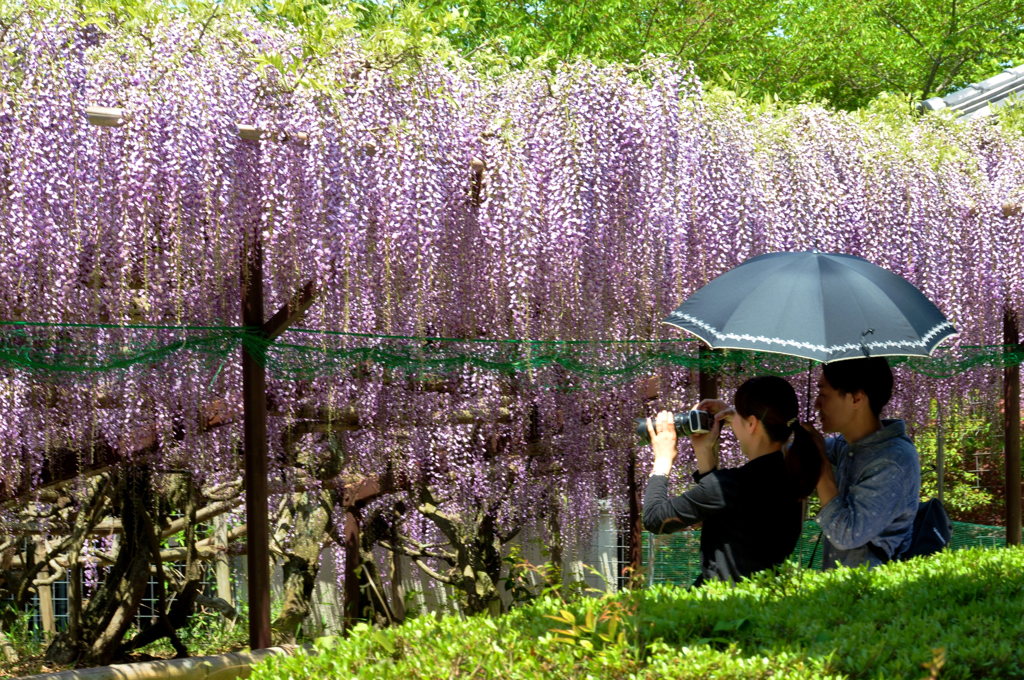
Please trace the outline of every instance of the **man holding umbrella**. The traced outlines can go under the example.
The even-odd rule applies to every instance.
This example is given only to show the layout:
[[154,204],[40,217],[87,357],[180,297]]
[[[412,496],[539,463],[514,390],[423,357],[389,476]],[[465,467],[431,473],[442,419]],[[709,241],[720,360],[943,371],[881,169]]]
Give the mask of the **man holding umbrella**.
[[[696,291],[664,321],[698,336],[713,348],[761,351],[801,357],[823,364],[816,404],[824,431],[839,435],[819,444],[836,470],[825,464],[817,488],[822,508],[817,520],[827,540],[824,567],[882,564],[895,557],[909,545],[919,499],[920,471],[918,454],[901,421],[880,421],[881,411],[892,395],[893,376],[885,356],[930,356],[938,344],[957,332],[936,306],[906,280],[857,256],[814,252],[771,253],[752,258]],[[809,383],[806,407],[810,410]]]
[[826,363],[818,379],[819,394],[815,402],[823,432],[837,434],[824,442],[829,465],[823,465],[817,488],[821,509],[816,519],[826,539],[822,567],[876,565],[885,563],[909,547],[920,495],[920,469],[918,452],[908,436],[902,420],[883,421],[878,417],[892,394],[893,375],[884,356]]

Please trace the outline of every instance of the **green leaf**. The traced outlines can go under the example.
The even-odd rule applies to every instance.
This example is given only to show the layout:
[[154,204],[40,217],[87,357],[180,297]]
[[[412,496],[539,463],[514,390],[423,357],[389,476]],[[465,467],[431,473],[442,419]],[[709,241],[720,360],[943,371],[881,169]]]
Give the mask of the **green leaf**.
[[387,635],[381,631],[375,631],[372,637],[374,641],[384,648],[389,655],[393,655],[396,649],[394,645]]

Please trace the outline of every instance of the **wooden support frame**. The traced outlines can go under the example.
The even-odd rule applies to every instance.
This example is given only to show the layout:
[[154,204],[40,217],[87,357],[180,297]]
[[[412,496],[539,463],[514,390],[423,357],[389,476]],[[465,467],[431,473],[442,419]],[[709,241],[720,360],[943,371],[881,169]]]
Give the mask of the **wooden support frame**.
[[280,336],[286,329],[300,320],[315,300],[318,292],[313,281],[309,281],[301,290],[272,317],[263,324],[262,331],[267,340],[271,341]]
[[[44,466],[37,477],[8,492],[0,491],[0,504],[7,504],[31,492],[61,485],[75,478],[100,474],[128,460],[137,462],[157,452],[159,448],[160,437],[155,425],[146,425],[127,436],[115,445],[103,443],[77,449],[64,447],[51,451]],[[240,415],[225,402],[219,400],[201,407],[199,430],[203,432],[236,422]],[[174,434],[176,441],[184,438],[184,428],[176,428]]]
[[[243,444],[245,464],[248,586],[250,649],[270,648],[272,637],[270,603],[271,588],[268,465],[266,371],[260,357],[254,355],[250,347],[242,346],[243,406]],[[281,334],[305,312],[315,299],[316,291],[311,281],[268,321],[264,323],[263,286],[263,251],[259,225],[252,229],[251,250],[243,257],[242,286],[242,319],[244,328],[261,335],[269,341]]]
[[[717,399],[719,395],[718,375],[709,371],[700,370],[698,374],[699,395],[701,399]],[[702,363],[710,357],[714,351],[711,347],[702,342],[699,347],[698,353]]]
[[346,511],[343,535],[344,539],[345,571],[343,588],[344,608],[344,628],[346,635],[360,618],[359,603],[360,582],[359,571],[361,566],[360,545],[360,524],[361,516],[360,509],[368,503],[382,495],[396,490],[394,479],[390,474],[382,477],[368,478],[355,485],[346,485],[341,502]]
[[236,124],[237,134],[243,139],[251,141],[258,141],[267,140],[285,143],[290,142],[301,145],[306,145],[308,142],[308,134],[304,132],[297,132],[289,133],[284,131],[276,132],[259,128],[257,126],[245,124]]
[[[250,649],[265,649],[271,646],[270,594],[271,584],[269,541],[267,412],[265,366],[244,344],[241,351],[243,386],[243,443],[245,466],[246,511],[248,532],[247,552],[250,640]],[[243,253],[242,290],[242,323],[247,330],[261,332],[263,324],[263,255],[258,225],[254,229],[248,252]]]
[[[243,345],[241,352],[243,383],[243,447],[244,451],[247,528],[247,550],[250,617],[250,648],[255,649],[269,648],[271,643],[270,602],[270,577],[266,373],[260,357],[254,355],[251,349]],[[242,326],[272,341],[300,318],[316,298],[316,287],[311,281],[288,303],[265,323],[263,293],[263,252],[260,227],[256,225],[246,237],[251,239],[243,255],[241,308]],[[123,125],[131,116],[123,109],[90,105],[85,111],[90,123],[98,126],[117,127]],[[238,124],[237,131],[243,139],[258,141],[265,139],[306,143],[309,137],[304,133],[270,134],[251,125]],[[106,466],[116,464],[118,457],[115,450],[100,463]],[[157,446],[155,434],[151,446]]]
[[[265,140],[285,143],[290,142],[304,145],[308,143],[308,134],[304,132],[276,132],[259,128],[254,125],[238,123],[236,127],[237,135],[243,139],[251,141],[258,141]],[[85,108],[85,113],[90,124],[103,127],[121,127],[131,119],[131,114],[123,108],[92,105]]]
[[344,633],[348,633],[360,618],[359,603],[359,579],[358,575],[361,565],[361,559],[359,551],[360,535],[360,519],[356,510],[351,508],[346,511],[344,531],[344,564],[345,572],[343,594],[344,622]]

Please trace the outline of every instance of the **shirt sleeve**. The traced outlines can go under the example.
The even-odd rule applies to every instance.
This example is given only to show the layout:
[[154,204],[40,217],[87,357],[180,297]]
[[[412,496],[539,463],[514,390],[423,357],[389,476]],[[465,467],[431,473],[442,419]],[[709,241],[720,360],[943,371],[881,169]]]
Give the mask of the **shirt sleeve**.
[[863,546],[876,537],[895,519],[903,493],[903,487],[907,474],[900,465],[892,461],[882,461],[877,465],[867,468],[857,481],[823,507],[815,519],[828,539],[837,549],[848,550]]
[[726,507],[728,480],[724,486],[720,474],[711,472],[699,476],[698,484],[681,495],[669,498],[667,476],[657,475],[650,478],[645,491],[643,510],[643,523],[646,530],[656,534],[671,533],[685,528],[723,511]]

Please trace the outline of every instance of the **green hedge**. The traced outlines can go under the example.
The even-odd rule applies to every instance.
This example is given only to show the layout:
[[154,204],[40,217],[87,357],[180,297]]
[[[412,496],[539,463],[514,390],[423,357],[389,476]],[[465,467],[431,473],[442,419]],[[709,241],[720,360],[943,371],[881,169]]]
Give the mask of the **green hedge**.
[[420,617],[396,629],[375,630],[361,624],[348,639],[320,639],[318,655],[271,659],[254,670],[254,679],[303,678],[695,678],[1019,678],[1024,677],[1024,548],[962,550],[869,571],[862,569],[825,572],[786,570],[731,588],[720,583],[693,591],[667,586],[567,604],[548,596],[499,618]]

